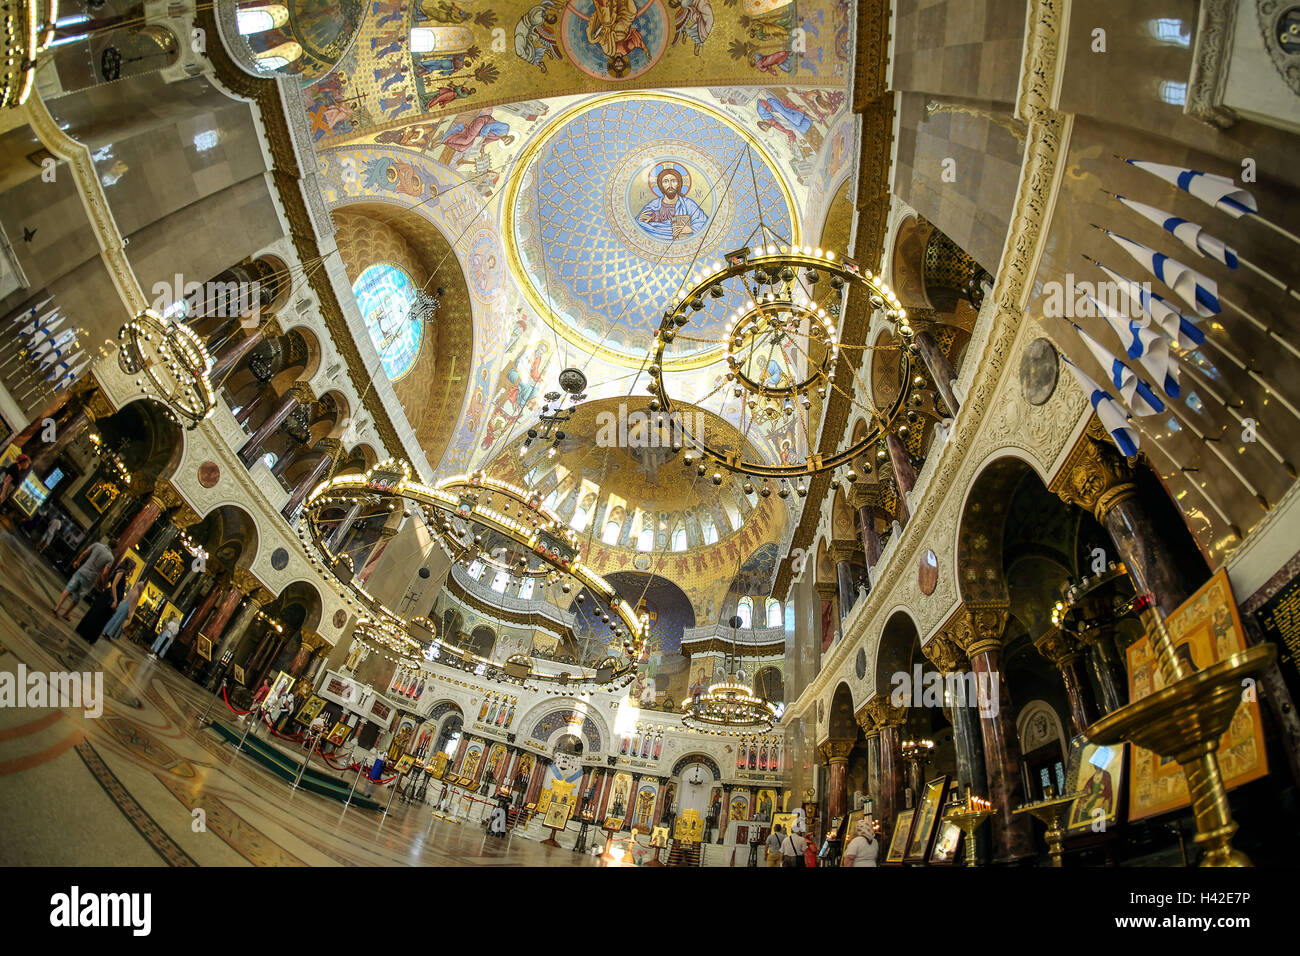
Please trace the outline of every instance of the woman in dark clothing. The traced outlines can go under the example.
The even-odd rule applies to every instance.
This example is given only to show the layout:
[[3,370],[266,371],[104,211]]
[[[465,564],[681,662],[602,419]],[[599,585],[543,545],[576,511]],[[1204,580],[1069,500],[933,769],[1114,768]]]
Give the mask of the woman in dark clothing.
[[129,560],[123,558],[108,575],[108,583],[97,595],[93,603],[76,627],[77,633],[90,644],[97,642],[117,606],[124,596],[129,576],[133,566]]

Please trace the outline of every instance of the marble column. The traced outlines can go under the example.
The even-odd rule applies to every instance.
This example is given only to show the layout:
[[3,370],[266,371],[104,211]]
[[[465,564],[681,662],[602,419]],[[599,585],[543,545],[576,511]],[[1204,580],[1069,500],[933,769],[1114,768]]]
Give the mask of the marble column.
[[183,646],[190,646],[205,620],[211,613],[224,590],[222,585],[214,582],[208,591],[199,607],[189,619],[177,637],[177,643]]
[[31,456],[30,473],[41,478],[54,464],[59,455],[78,437],[83,433],[93,420],[90,410],[83,406],[70,414],[65,421],[55,423],[53,441],[41,443],[39,448]]
[[314,467],[297,482],[288,501],[282,510],[282,514],[287,518],[292,517],[312,490],[329,476],[344,452],[343,444],[337,440],[326,438],[317,443],[316,449],[321,453],[319,459]]
[[[826,654],[834,641],[835,626],[844,616],[836,610],[838,601],[839,589],[838,582],[829,582],[817,581],[814,586],[823,606],[816,620],[818,631],[818,646],[820,654]],[[828,636],[824,631],[823,621],[825,616],[825,606],[830,605],[831,613],[832,633]],[[820,669],[820,655],[816,666]]]
[[831,555],[835,562],[839,618],[841,624],[849,615],[858,597],[858,592],[853,577],[851,558],[855,550],[854,543],[850,541],[845,542],[837,541],[832,544]]
[[285,422],[300,404],[310,400],[310,392],[304,384],[298,382],[287,391],[273,411],[241,448],[238,454],[241,461],[249,468],[260,456],[266,443]]
[[886,434],[886,442],[897,492],[897,516],[901,527],[905,527],[911,516],[907,496],[915,486],[916,476],[906,449],[900,439],[893,432]]
[[950,361],[936,343],[928,330],[920,329],[914,334],[914,343],[939,393],[948,409],[949,415],[955,417],[960,405],[951,385],[956,378],[956,373]]
[[891,705],[886,695],[878,695],[867,703],[866,710],[874,725],[879,731],[878,798],[875,802],[875,815],[886,841],[892,833],[894,818],[903,807],[904,769],[901,753],[902,729],[907,717],[906,707]]
[[730,812],[731,796],[735,785],[723,783],[722,787],[723,793],[721,813],[719,815],[719,828],[717,844],[725,844],[725,837],[730,820]]
[[[981,797],[987,797],[988,787],[986,777],[982,733],[979,727],[979,710],[964,695],[952,692],[958,689],[970,689],[969,681],[963,678],[970,673],[970,664],[961,648],[946,629],[933,637],[923,646],[922,651],[944,677],[944,704],[953,726],[957,768],[957,786],[963,795],[969,792]],[[982,838],[977,834],[977,846]]]
[[1072,736],[1082,734],[1084,730],[1100,717],[1091,686],[1084,667],[1084,650],[1073,636],[1053,628],[1034,641],[1036,649],[1059,670],[1071,712]]
[[548,767],[552,761],[548,757],[538,756],[535,765],[533,778],[530,782],[526,803],[536,804],[540,797]]
[[230,620],[243,598],[243,594],[237,586],[232,586],[228,590],[211,617],[203,629],[211,641],[216,644],[223,634]]
[[638,800],[639,792],[639,783],[643,776],[639,771],[632,774],[632,781],[621,831],[630,831],[632,826]]
[[980,720],[990,801],[999,811],[990,821],[995,858],[1003,863],[1033,856],[1036,852],[1027,815],[1012,812],[1026,801],[1021,769],[1021,757],[1012,701],[1004,677],[1001,636],[1009,612],[1005,606],[968,608],[954,622],[949,633],[968,658],[980,693],[989,695],[987,700],[980,700]]
[[831,739],[820,746],[819,753],[826,762],[828,768],[827,779],[826,810],[828,822],[838,816],[844,816],[847,812],[847,768],[849,757],[856,741],[851,739]]
[[327,539],[327,546],[330,551],[337,554],[344,543],[361,509],[361,503],[355,503],[349,508],[344,517],[336,526]]
[[1171,560],[1168,549],[1138,498],[1132,470],[1111,443],[1095,416],[1079,442],[1071,452],[1050,489],[1067,503],[1076,505],[1092,513],[1109,534],[1139,593],[1151,593],[1161,614],[1166,617],[1178,608],[1194,589]]
[[237,658],[240,647],[249,629],[256,619],[257,615],[272,599],[267,592],[255,585],[250,589],[246,602],[230,626],[225,629],[219,644],[214,651],[214,661],[219,664],[229,652],[232,665]]
[[249,401],[244,404],[234,416],[237,423],[241,426],[245,425],[253,415],[266,405],[273,398],[273,394],[268,387],[264,387]]
[[124,554],[134,547],[167,509],[181,504],[181,499],[166,479],[158,479],[149,498],[118,537],[117,543],[114,549],[114,560],[121,560]]
[[226,340],[215,355],[215,363],[208,379],[214,383],[214,387],[219,386],[225,379],[265,338],[261,327],[250,331],[240,339],[231,338]]
[[857,508],[862,527],[861,534],[863,551],[868,570],[874,569],[880,558],[883,551],[883,543],[877,527],[877,514],[883,512],[878,503],[870,499],[877,496],[859,492],[856,496],[864,502]]
[[873,817],[880,798],[880,729],[876,727],[869,715],[864,712],[859,718],[859,723],[863,730],[867,753],[867,773],[866,777],[867,793],[872,811]]

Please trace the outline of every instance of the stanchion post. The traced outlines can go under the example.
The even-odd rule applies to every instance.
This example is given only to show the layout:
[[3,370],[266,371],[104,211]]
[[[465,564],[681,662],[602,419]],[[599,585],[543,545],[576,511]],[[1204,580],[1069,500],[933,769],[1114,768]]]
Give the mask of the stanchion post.
[[392,788],[389,799],[384,811],[383,817],[381,820],[387,816],[397,789],[397,783],[398,779],[396,775],[392,781]]
[[198,722],[198,726],[202,726],[205,723],[218,695],[225,691],[226,687],[226,680],[223,678],[218,688],[213,694],[206,709]]
[[357,773],[345,804],[344,811],[350,806],[350,802],[354,794],[362,772],[362,765],[358,760],[357,769]]
[[245,741],[256,721],[262,718],[256,705],[247,715],[249,719],[245,731],[236,748],[236,753],[240,752]]
[[300,766],[291,789],[296,790],[308,764],[315,748],[315,737],[310,737],[306,755],[303,762]]

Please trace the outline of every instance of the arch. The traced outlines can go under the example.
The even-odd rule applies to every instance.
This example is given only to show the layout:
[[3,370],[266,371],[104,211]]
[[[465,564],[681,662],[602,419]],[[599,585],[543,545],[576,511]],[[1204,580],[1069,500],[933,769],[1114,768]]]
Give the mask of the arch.
[[674,763],[669,777],[678,777],[686,767],[692,764],[700,764],[710,771],[715,781],[721,781],[722,773],[716,761],[710,756],[702,752],[694,751],[682,756]]
[[1049,703],[1039,698],[1028,702],[1024,705],[1017,716],[1016,727],[1018,740],[1022,754],[1029,754],[1043,746],[1054,741],[1058,744],[1063,758],[1069,753],[1068,741],[1058,713]]
[[878,644],[872,679],[872,688],[875,694],[888,697],[894,685],[893,674],[909,672],[913,658],[920,645],[920,634],[915,620],[906,609],[897,609],[887,618]]
[[739,627],[743,629],[753,629],[753,599],[746,595],[741,597],[737,602],[736,615],[740,620]]
[[497,639],[496,633],[488,625],[480,625],[473,628],[465,641],[464,649],[482,658],[489,658]]
[[[587,753],[599,753],[602,749],[603,732],[592,707],[561,706],[557,709],[554,702],[545,702],[540,706],[553,708],[533,723],[529,731],[528,738],[532,741],[547,745],[559,734],[572,734],[577,727],[585,742]],[[522,721],[520,727],[530,726],[527,721]]]
[[840,682],[836,687],[827,710],[829,737],[836,739],[855,739],[859,729],[855,719],[855,708],[851,690],[845,682]]
[[[259,551],[259,534],[256,521],[247,510],[235,503],[225,503],[212,506],[190,535],[208,553],[210,569],[223,573],[228,573],[235,568],[250,569],[257,559]],[[214,558],[217,567],[211,568]]]
[[765,627],[784,627],[784,610],[781,601],[773,597],[769,597],[765,599],[764,616]]
[[298,579],[291,582],[282,589],[277,600],[282,611],[287,614],[290,608],[297,607],[302,608],[301,629],[313,631],[319,626],[323,605],[320,593],[313,582],[303,579]]
[[98,420],[94,427],[104,446],[116,452],[132,475],[134,487],[146,487],[155,479],[172,477],[183,458],[186,446],[185,431],[172,420],[162,406],[152,399],[140,396],[125,404],[111,415]]
[[969,604],[1008,604],[1009,597],[1002,559],[1006,521],[1014,491],[1028,473],[1038,474],[1033,464],[1017,450],[1005,449],[987,459],[968,488],[962,506],[951,571],[955,575],[961,599]]
[[781,671],[778,667],[769,665],[761,668],[755,676],[754,685],[755,695],[771,702],[780,702],[784,700],[784,683]]

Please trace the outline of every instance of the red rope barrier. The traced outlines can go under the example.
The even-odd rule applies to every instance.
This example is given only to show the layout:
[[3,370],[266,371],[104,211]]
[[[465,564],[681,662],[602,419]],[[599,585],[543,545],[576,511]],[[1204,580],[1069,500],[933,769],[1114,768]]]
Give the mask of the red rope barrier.
[[233,713],[240,716],[248,714],[252,712],[251,710],[245,711],[240,711],[233,707],[228,698],[226,689],[223,685],[222,692],[223,700],[228,708]]

